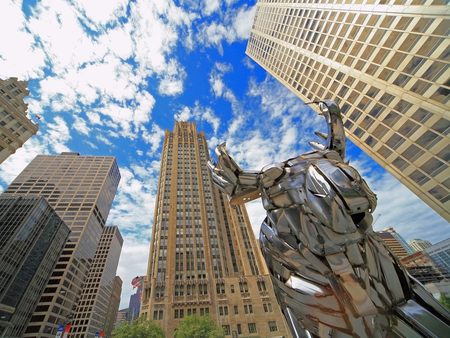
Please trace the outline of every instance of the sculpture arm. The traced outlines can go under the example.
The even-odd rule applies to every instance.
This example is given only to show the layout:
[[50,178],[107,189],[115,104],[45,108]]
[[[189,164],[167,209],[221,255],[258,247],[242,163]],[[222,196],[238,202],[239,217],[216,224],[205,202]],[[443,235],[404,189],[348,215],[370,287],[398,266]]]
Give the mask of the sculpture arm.
[[259,197],[259,172],[247,171],[243,171],[236,163],[227,152],[225,143],[221,143],[215,150],[218,160],[217,165],[209,161],[208,166],[214,182],[218,187],[222,191],[231,197],[230,203],[235,204],[239,204],[244,203]]
[[317,135],[325,140],[325,145],[315,142],[309,142],[313,147],[319,150],[329,150],[336,151],[344,161],[345,157],[345,149],[346,145],[345,134],[342,120],[341,113],[339,106],[333,101],[329,100],[322,101],[314,102],[319,104],[320,114],[324,116],[326,120],[328,127],[328,134],[324,134],[316,131],[316,135]]

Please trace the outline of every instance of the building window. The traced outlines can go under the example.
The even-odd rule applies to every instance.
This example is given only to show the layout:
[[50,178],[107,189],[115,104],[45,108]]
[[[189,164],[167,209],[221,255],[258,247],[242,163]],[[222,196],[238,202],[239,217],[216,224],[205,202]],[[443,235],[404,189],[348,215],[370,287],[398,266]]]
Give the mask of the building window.
[[234,314],[238,314],[238,306],[236,305],[234,305]]
[[271,303],[263,303],[263,307],[265,312],[270,312],[274,311],[272,309]]
[[270,332],[278,331],[278,330],[277,326],[276,321],[269,321],[268,324]]
[[225,335],[230,335],[230,325],[222,325],[223,330]]
[[251,304],[245,304],[244,306],[244,310],[245,314],[249,314],[253,313],[253,309]]
[[248,327],[249,333],[257,333],[256,324],[254,323],[248,323]]
[[242,329],[241,324],[237,324],[237,332],[238,334],[242,334]]

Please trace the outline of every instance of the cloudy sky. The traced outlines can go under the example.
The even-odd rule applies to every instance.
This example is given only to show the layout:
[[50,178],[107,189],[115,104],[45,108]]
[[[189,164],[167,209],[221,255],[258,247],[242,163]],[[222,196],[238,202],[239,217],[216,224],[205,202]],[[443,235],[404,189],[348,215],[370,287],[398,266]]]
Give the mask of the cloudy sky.
[[[132,277],[146,273],[146,269],[162,143],[165,129],[172,129],[175,119],[196,121],[198,129],[205,131],[211,148],[226,140],[231,153],[244,168],[261,168],[264,164],[289,158],[307,150],[314,130],[324,128],[324,121],[244,54],[254,14],[254,1],[222,0],[101,0],[31,0],[27,1],[1,0],[0,5],[0,20],[2,27],[0,38],[0,78],[13,76],[29,81],[30,95],[27,99],[30,117],[39,123],[39,133],[0,166],[0,191],[38,154],[57,154],[63,151],[75,151],[87,155],[112,155],[117,158],[122,178],[107,224],[119,226],[125,239],[118,271],[124,281],[121,308],[128,306]],[[393,226],[407,239],[422,238],[435,242],[448,237],[448,224],[351,143],[348,147],[348,158],[363,174],[379,198],[379,205],[375,213],[375,229]],[[248,205],[255,234],[265,213],[257,200]],[[39,122],[36,115],[43,116]]]

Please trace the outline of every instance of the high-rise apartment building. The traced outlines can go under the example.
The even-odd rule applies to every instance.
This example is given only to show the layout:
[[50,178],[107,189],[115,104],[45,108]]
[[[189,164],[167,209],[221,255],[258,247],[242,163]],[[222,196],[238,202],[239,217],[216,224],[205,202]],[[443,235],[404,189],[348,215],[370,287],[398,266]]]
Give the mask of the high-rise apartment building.
[[43,197],[36,197],[6,196],[2,195],[0,199],[0,337],[22,337],[24,332],[68,237],[69,229]]
[[255,18],[246,52],[253,59],[300,98],[307,102],[325,98],[334,100],[341,106],[347,137],[385,168],[444,218],[450,222],[450,193],[449,142],[450,120],[448,51],[450,47],[450,39],[448,33],[450,9],[445,1],[367,0],[362,1],[258,0]]
[[24,101],[24,97],[29,94],[26,81],[20,81],[16,78],[11,78],[4,80],[0,78],[0,164],[19,148],[33,135],[37,133],[38,126],[27,118],[27,105]]
[[449,238],[435,244],[430,247],[425,249],[425,251],[433,260],[438,266],[450,273],[450,238]]
[[409,241],[409,244],[413,250],[417,252],[420,251],[424,250],[429,247],[433,245],[432,244],[430,241],[419,239],[414,239]]
[[60,217],[69,227],[71,231],[69,238],[61,254],[27,328],[24,337],[46,337],[51,338],[55,336],[59,325],[71,322],[80,296],[82,287],[88,274],[91,265],[120,179],[120,173],[114,157],[102,156],[81,156],[77,153],[63,153],[55,156],[41,155],[35,157],[10,185],[4,193],[5,196],[26,195],[36,195],[44,197]]
[[123,283],[121,278],[119,276],[115,276],[113,284],[112,293],[107,309],[108,309],[104,326],[105,337],[111,337],[111,332],[113,331],[119,309],[120,302],[121,298],[122,286]]
[[413,253],[413,250],[400,234],[397,233],[394,228],[390,227],[383,230],[377,233],[386,245],[391,251],[396,256],[400,259],[409,255]]
[[193,315],[210,315],[218,325],[224,329],[226,336],[245,336],[276,337],[288,335],[281,312],[276,300],[269,275],[256,241],[244,206],[230,206],[227,197],[213,185],[207,166],[209,157],[208,148],[204,134],[197,132],[195,124],[186,122],[177,122],[173,132],[166,131],[163,150],[147,276],[144,281],[144,287],[141,308],[141,317],[156,320],[161,326],[168,337],[172,337],[175,330],[184,316]]
[[[93,261],[90,268],[89,275],[83,286],[79,302],[72,322],[71,337],[75,338],[90,337],[94,338],[97,332],[103,331],[108,338],[111,332],[106,332],[105,325],[108,320],[108,312],[110,305],[118,310],[119,303],[109,304],[114,294],[114,284],[116,280],[116,272],[122,247],[123,239],[117,226],[105,226],[103,230]],[[108,329],[112,331],[112,326]]]

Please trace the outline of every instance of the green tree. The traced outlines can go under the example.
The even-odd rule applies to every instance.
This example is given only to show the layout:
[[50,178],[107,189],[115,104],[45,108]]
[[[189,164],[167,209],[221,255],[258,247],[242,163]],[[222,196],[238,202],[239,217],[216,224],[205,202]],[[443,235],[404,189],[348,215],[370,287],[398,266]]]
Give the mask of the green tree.
[[224,334],[221,328],[218,327],[212,319],[208,316],[188,316],[183,319],[180,324],[175,333],[175,338],[223,338]]
[[440,303],[450,311],[450,297],[446,296],[445,294],[441,294],[439,301]]
[[140,318],[130,323],[126,323],[118,327],[113,330],[112,335],[115,338],[163,338],[165,337],[164,333],[162,329],[159,325],[152,321],[145,320]]

